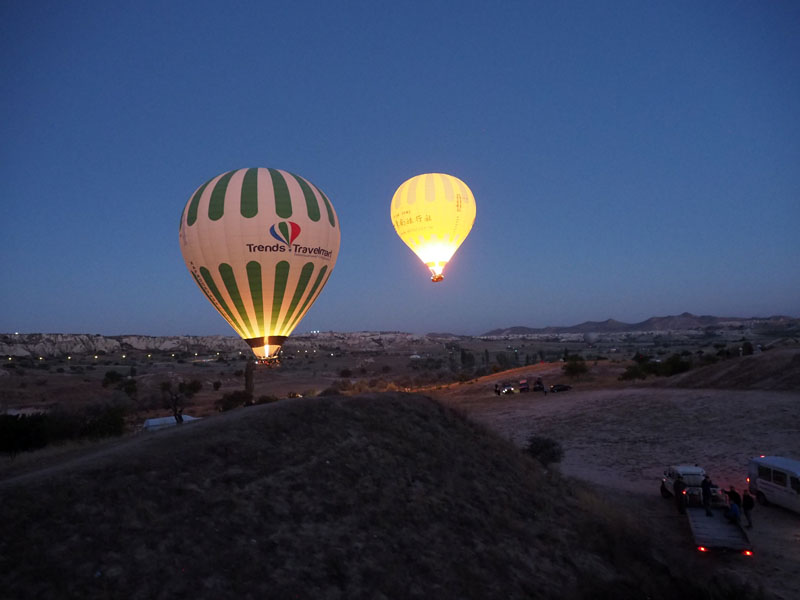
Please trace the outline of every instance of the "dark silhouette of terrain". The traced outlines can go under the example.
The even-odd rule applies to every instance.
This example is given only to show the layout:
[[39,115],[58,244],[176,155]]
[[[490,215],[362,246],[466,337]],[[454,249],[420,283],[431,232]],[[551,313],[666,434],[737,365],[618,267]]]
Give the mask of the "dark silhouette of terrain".
[[414,394],[389,393],[358,396],[300,399],[241,409],[211,419],[88,449],[84,456],[0,482],[3,515],[0,536],[0,567],[3,595],[15,598],[447,598],[569,598],[751,598],[760,596],[728,575],[715,576],[705,561],[696,566],[692,554],[678,553],[675,530],[658,531],[627,510],[623,499],[607,500],[590,488],[545,469],[513,444],[429,398]]

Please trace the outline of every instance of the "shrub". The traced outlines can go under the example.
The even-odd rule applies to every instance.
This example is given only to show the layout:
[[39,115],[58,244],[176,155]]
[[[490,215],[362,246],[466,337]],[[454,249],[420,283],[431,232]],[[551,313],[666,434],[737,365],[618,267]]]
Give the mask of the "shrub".
[[244,406],[248,404],[252,404],[252,395],[244,390],[237,390],[224,395],[214,403],[218,411],[223,412]]
[[129,378],[124,381],[119,385],[119,389],[123,391],[128,397],[133,398],[137,395],[137,384],[135,379]]
[[550,438],[536,435],[532,435],[528,440],[524,450],[528,454],[538,461],[545,467],[552,463],[560,462],[563,456],[563,450],[560,444],[556,441]]
[[621,381],[640,379],[643,380],[647,378],[647,374],[640,365],[636,364],[637,365],[631,365],[626,368],[626,370],[617,378]]
[[36,450],[51,444],[73,439],[89,438],[94,439],[122,435],[125,428],[124,418],[126,411],[124,405],[91,405],[83,413],[57,411],[49,413],[40,413],[29,415],[0,415],[0,450],[13,457],[20,452]]
[[124,407],[116,405],[90,407],[87,411],[88,416],[81,431],[81,436],[93,439],[123,435],[125,426],[124,421],[125,411]]
[[573,355],[569,357],[566,363],[563,365],[562,370],[565,375],[576,379],[580,377],[580,375],[586,374],[589,370],[585,362],[582,358]]
[[665,362],[660,365],[659,374],[665,376],[670,376],[689,371],[692,366],[690,361],[683,360],[679,354],[672,354]]

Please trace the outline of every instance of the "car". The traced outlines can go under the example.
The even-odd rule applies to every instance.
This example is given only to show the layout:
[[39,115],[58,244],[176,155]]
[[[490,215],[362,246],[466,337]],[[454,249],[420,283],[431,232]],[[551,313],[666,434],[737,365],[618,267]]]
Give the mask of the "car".
[[518,391],[514,384],[508,382],[504,382],[500,384],[499,392],[503,395],[508,394],[513,394],[518,392]]
[[545,388],[543,383],[541,377],[537,377],[537,378],[532,388],[532,391],[536,392],[537,391],[545,391]]
[[521,393],[530,391],[530,387],[528,382],[527,379],[523,379],[519,381],[519,390]]
[[[674,465],[665,469],[661,483],[660,492],[662,497],[669,498],[674,496],[674,485],[680,475],[686,486],[683,493],[686,495],[686,502],[688,506],[702,506],[702,492],[701,485],[706,473],[703,468],[696,465]],[[716,486],[712,484],[712,506],[727,506],[727,498],[721,490]]]
[[567,391],[572,389],[572,387],[568,385],[564,384],[555,384],[550,386],[550,392],[553,393],[562,392]]

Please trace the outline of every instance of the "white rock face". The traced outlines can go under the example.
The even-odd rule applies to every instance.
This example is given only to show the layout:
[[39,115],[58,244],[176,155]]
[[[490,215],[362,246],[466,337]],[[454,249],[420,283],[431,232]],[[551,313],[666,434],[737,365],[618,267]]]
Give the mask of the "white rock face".
[[[139,336],[135,335],[109,336],[81,334],[0,334],[0,356],[25,357],[61,357],[71,355],[118,354],[126,351],[192,353],[224,352],[228,353],[249,352],[249,346],[236,336]],[[458,342],[459,336],[438,335],[421,335],[398,332],[355,332],[351,333],[321,332],[313,334],[292,336],[284,347],[303,350],[320,349],[367,353],[415,351],[424,352],[433,347],[439,347],[446,342]]]
[[62,356],[104,353],[109,354],[123,352],[127,350],[175,352],[219,351],[229,352],[250,350],[241,339],[230,336],[173,336],[167,337],[145,336],[109,336],[78,334],[1,334],[0,339],[0,356],[25,357],[58,357]]

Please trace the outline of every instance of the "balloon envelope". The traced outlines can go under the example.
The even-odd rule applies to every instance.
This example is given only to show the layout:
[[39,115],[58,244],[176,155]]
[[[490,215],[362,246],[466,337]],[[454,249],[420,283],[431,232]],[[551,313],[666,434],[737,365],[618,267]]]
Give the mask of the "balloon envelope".
[[264,168],[230,170],[201,185],[189,199],[182,214],[179,233],[181,250],[188,269],[204,294],[237,333],[249,344],[258,359],[267,360],[275,358],[281,346],[319,295],[329,278],[338,256],[340,233],[338,219],[331,203],[322,191],[305,178],[281,170]]
[[476,216],[476,204],[472,193],[466,184],[458,178],[446,174],[435,173],[418,175],[404,182],[394,194],[391,204],[391,219],[398,235],[431,271],[431,278],[433,282],[442,281],[444,267],[470,232]]

